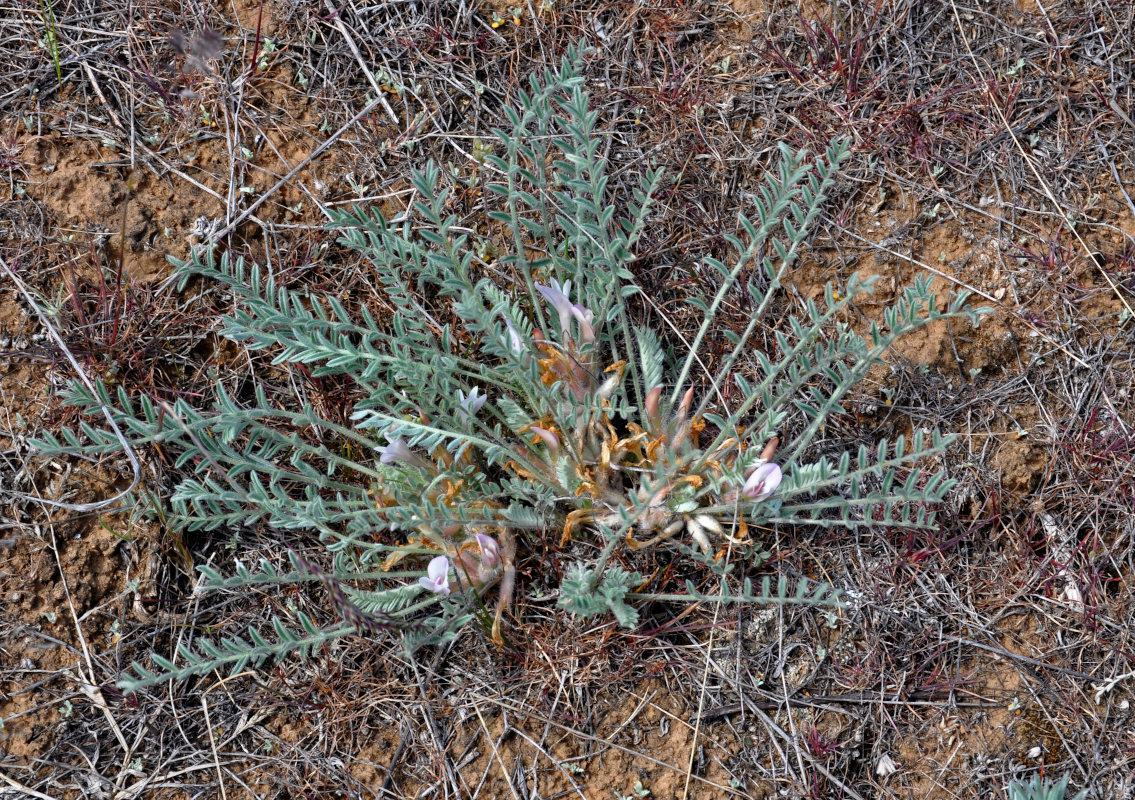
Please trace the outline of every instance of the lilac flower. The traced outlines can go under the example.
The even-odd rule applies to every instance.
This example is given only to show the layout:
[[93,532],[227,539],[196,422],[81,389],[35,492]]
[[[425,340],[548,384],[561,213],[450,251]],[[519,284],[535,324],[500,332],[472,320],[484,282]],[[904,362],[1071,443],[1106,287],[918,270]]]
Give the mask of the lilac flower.
[[496,566],[500,561],[500,556],[497,542],[492,537],[479,533],[473,534],[481,553],[481,561],[483,566],[490,569]]
[[429,462],[412,451],[401,437],[393,439],[387,446],[379,448],[380,462],[384,464],[400,463],[429,470],[433,467]]
[[569,295],[571,288],[571,282],[567,281],[562,284],[553,279],[550,287],[537,283],[535,287],[548,303],[552,305],[558,314],[561,330],[565,336],[570,335],[570,324],[573,317],[579,322],[583,340],[589,343],[594,341],[595,336],[592,324],[594,317],[593,311],[571,302]]
[[462,545],[458,550],[456,567],[458,582],[462,589],[470,587],[479,590],[495,581],[500,575],[502,561],[498,543],[495,539],[488,535],[476,532],[473,536],[476,543],[476,548],[470,543]]
[[536,283],[535,288],[539,291],[546,301],[554,307],[558,314],[561,330],[566,333],[570,331],[570,323],[573,305],[570,300],[568,294],[571,288],[571,281],[566,281],[562,286],[557,280],[553,279],[550,287]]
[[783,477],[781,468],[776,464],[769,461],[755,468],[749,475],[742,489],[742,493],[748,498],[755,501],[763,501],[772,495],[780,484]]
[[474,387],[467,396],[463,390],[458,390],[459,399],[461,408],[457,413],[463,422],[467,421],[470,416],[475,416],[487,401],[487,395],[480,393],[480,387]]
[[448,579],[449,567],[449,559],[444,556],[437,556],[431,560],[427,568],[427,576],[419,577],[419,584],[424,588],[432,592],[448,596],[450,592]]

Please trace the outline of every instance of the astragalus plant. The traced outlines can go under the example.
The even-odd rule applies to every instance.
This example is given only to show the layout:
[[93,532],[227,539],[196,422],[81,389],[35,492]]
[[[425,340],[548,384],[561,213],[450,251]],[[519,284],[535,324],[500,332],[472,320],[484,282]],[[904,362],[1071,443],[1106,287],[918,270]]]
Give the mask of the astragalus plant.
[[[377,319],[365,306],[349,310],[335,298],[291,292],[240,261],[204,255],[179,266],[184,280],[196,275],[221,284],[235,301],[222,334],[249,349],[269,353],[275,366],[303,365],[313,377],[334,376],[353,393],[352,425],[335,424],[295,398],[269,395],[262,387],[242,403],[220,386],[211,411],[182,402],[160,407],[146,399],[73,389],[69,400],[91,411],[112,404],[134,445],[160,444],[186,475],[170,498],[171,520],[189,528],[235,532],[252,525],[316,532],[335,558],[323,571],[292,555],[287,571],[264,562],[226,577],[206,568],[206,589],[323,580],[343,622],[325,630],[297,611],[294,621],[274,619],[274,631],[180,647],[174,661],[154,655],[157,674],[140,666],[131,687],[224,667],[234,670],[291,652],[308,653],[334,636],[396,631],[407,648],[448,640],[475,618],[498,640],[523,633],[503,623],[532,531],[552,531],[566,566],[560,583],[559,608],[580,615],[610,614],[632,627],[645,600],[802,603],[834,600],[832,587],[733,581],[728,573],[739,555],[756,553],[772,525],[927,527],[951,481],[918,467],[946,443],[936,433],[807,461],[813,439],[896,338],[931,321],[965,313],[961,295],[940,309],[921,279],[865,334],[845,325],[847,304],[871,285],[858,279],[809,303],[765,353],[752,346],[848,151],[841,143],[815,158],[783,148],[781,164],[757,187],[754,218],[741,217],[731,265],[706,257],[718,288],[712,297],[693,300],[704,320],[687,345],[667,348],[659,331],[633,321],[630,307],[644,308],[630,268],[664,175],[651,169],[620,216],[610,194],[596,112],[590,110],[576,52],[555,72],[533,80],[481,168],[494,175],[487,188],[495,206],[481,229],[502,232],[508,254],[486,264],[466,228],[459,228],[433,165],[414,177],[416,201],[397,225],[366,208],[337,214],[334,225],[343,244],[367,258],[394,313]],[[708,595],[686,585],[656,585],[632,568],[664,553],[699,563],[718,588]],[[731,346],[711,375],[700,368],[699,351],[727,297],[753,308],[745,330],[724,333]],[[88,427],[39,444],[45,452],[98,456],[120,447],[114,435]],[[721,403],[725,381],[734,381],[742,399],[730,408]]]
[[[1009,787],[1009,800],[1065,800],[1068,791],[1069,775],[1058,780],[1035,777],[1027,783],[1016,781],[1012,782]],[[1083,800],[1087,795],[1087,789],[1075,795],[1071,800]]]

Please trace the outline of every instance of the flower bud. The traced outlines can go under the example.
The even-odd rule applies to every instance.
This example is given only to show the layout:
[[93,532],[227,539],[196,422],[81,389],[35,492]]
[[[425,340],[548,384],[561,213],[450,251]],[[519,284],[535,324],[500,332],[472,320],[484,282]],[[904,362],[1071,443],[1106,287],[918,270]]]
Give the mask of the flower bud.
[[649,428],[651,432],[659,430],[662,424],[662,419],[659,405],[662,392],[662,386],[654,386],[648,393],[645,400],[645,409],[647,421],[649,422]]
[[552,456],[557,456],[560,446],[559,438],[553,432],[537,426],[530,426],[529,431],[537,435],[543,442]]

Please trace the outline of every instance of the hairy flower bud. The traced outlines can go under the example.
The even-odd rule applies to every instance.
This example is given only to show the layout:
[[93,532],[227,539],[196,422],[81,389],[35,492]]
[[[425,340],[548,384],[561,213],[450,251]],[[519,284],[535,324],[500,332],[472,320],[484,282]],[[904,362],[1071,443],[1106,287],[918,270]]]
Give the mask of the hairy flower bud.
[[655,386],[649,391],[645,400],[645,406],[646,418],[649,423],[651,432],[654,432],[660,429],[662,424],[662,418],[659,405],[662,392],[662,386]]
[[530,426],[529,431],[535,434],[541,439],[548,449],[550,453],[554,456],[558,454],[560,446],[559,438],[553,432],[537,426]]

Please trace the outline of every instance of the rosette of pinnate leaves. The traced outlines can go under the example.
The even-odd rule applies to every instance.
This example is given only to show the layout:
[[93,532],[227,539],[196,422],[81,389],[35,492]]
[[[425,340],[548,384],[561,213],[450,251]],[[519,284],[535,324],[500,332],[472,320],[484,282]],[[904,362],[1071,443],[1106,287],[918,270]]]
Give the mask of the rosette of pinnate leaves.
[[[495,206],[479,230],[505,233],[492,247],[510,253],[488,264],[474,255],[488,250],[450,212],[438,168],[429,165],[413,180],[416,202],[396,223],[367,208],[335,213],[340,242],[366,257],[394,313],[377,319],[364,305],[349,310],[336,299],[292,292],[239,261],[203,255],[180,266],[183,281],[202,275],[231,293],[234,309],[224,318],[222,334],[284,368],[302,364],[313,378],[334,376],[354,394],[352,425],[334,423],[300,397],[272,396],[260,385],[241,403],[221,384],[212,410],[201,410],[184,401],[165,406],[100,387],[96,397],[76,385],[69,399],[92,413],[108,406],[135,446],[158,443],[186,475],[170,498],[167,523],[228,532],[238,549],[240,530],[256,525],[315,532],[335,558],[323,570],[292,554],[287,564],[238,565],[230,577],[204,566],[204,590],[321,581],[343,622],[323,628],[302,612],[273,620],[273,631],[184,644],[123,684],[131,688],[227,666],[232,671],[295,651],[304,656],[338,635],[397,636],[408,649],[448,640],[477,617],[499,642],[530,532],[553,530],[566,563],[557,603],[577,615],[612,614],[624,626],[634,626],[643,601],[815,603],[836,601],[831,587],[731,579],[734,553],[760,553],[761,532],[775,525],[928,527],[951,481],[918,466],[946,444],[935,432],[809,461],[816,435],[896,338],[933,320],[966,314],[962,295],[939,307],[922,278],[863,334],[844,324],[848,302],[872,287],[858,278],[812,302],[775,334],[775,348],[765,353],[752,346],[848,149],[840,142],[815,158],[782,147],[782,160],[753,193],[754,217],[741,216],[731,265],[706,257],[717,291],[692,301],[704,318],[693,340],[671,350],[649,324],[635,324],[628,309],[639,290],[629,269],[664,175],[649,169],[619,217],[601,153],[605,148],[578,69],[583,56],[572,51],[558,70],[533,79],[480,167]],[[678,552],[715,572],[716,592],[653,585],[626,566],[665,550]],[[700,372],[699,351],[729,296],[752,309],[744,330],[723,332],[730,346],[714,375]],[[88,426],[38,443],[44,452],[101,456],[121,446],[114,434]],[[452,324],[436,319],[429,309],[445,308]],[[723,402],[727,381],[739,402]]]

